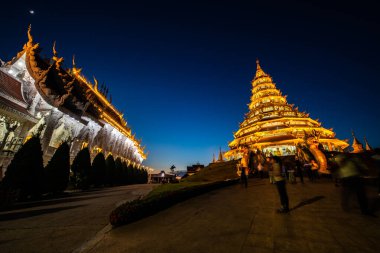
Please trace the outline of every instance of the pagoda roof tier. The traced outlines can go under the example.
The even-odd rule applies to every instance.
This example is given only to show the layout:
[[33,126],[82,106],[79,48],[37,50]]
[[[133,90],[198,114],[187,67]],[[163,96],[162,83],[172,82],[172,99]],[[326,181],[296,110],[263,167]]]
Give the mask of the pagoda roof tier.
[[282,95],[282,93],[276,86],[272,79],[261,67],[257,60],[257,70],[254,78],[252,81],[252,91],[251,102],[248,106],[250,111],[245,115],[244,121],[239,125],[239,129],[234,135],[234,140],[229,143],[230,151],[226,153],[226,156],[241,145],[247,145],[253,148],[257,148],[287,144],[292,145],[302,142],[304,143],[306,138],[313,137],[317,139],[321,142],[332,144],[342,149],[346,148],[349,144],[346,142],[335,138],[335,134],[332,129],[327,129],[322,127],[320,122],[309,117],[309,113],[299,112],[297,107],[292,104],[288,104],[286,95]]

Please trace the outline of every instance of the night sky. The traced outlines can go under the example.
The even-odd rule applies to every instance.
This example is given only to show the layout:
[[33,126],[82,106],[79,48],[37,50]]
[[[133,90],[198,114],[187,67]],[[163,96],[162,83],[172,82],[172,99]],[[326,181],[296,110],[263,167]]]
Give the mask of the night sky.
[[325,128],[333,128],[339,138],[352,140],[351,129],[361,142],[365,135],[372,146],[380,147],[379,77],[380,69],[380,31],[378,9],[374,3],[365,1],[341,5],[333,1],[263,1],[259,3],[232,1],[138,1],[123,3],[104,1],[97,3],[82,3],[67,1],[49,1],[43,4],[32,1],[25,3],[8,1],[1,5],[0,59],[8,61],[19,51],[27,40],[27,26],[32,23],[32,35],[43,49],[42,55],[51,57],[54,40],[59,56],[64,56],[66,67],[71,67],[71,55],[75,54],[77,66],[84,68],[82,72],[89,80],[94,75],[100,83],[104,82],[108,85],[115,107],[125,113],[125,117],[132,130],[147,148],[149,155],[144,164],[159,169],[168,169],[173,163],[179,171],[196,162],[207,165],[211,161],[213,153],[217,156],[219,147],[226,151],[233,136],[248,109],[251,93],[251,82],[256,70],[257,57],[264,71],[271,75],[281,92],[288,95],[288,102],[309,113],[312,118],[320,120]]

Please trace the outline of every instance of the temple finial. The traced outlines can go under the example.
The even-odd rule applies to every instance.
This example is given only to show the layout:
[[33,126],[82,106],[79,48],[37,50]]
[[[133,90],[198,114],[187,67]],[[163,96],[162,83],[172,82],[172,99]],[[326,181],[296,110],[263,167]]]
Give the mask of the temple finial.
[[367,137],[364,137],[365,143],[365,150],[370,151],[374,150],[373,149],[369,144],[366,138]]
[[27,45],[28,47],[32,47],[33,42],[33,38],[31,34],[31,24],[29,24],[27,35],[28,35],[28,40]]
[[54,41],[52,49],[53,52],[53,56],[56,57],[57,57],[56,45],[56,41]]
[[262,69],[260,65],[259,59],[257,57],[256,62],[257,68],[255,76],[255,79],[262,76],[267,76],[267,75]]
[[353,149],[352,153],[359,153],[364,152],[363,146],[360,142],[356,137],[353,130],[350,131],[352,131],[353,141],[352,147]]
[[72,63],[73,68],[76,68],[75,59],[75,54],[73,54]]

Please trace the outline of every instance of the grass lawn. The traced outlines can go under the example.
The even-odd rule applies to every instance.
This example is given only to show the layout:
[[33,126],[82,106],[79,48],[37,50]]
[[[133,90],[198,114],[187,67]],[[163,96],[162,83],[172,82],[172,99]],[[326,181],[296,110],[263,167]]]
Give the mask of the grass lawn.
[[170,191],[174,191],[199,185],[221,181],[229,179],[234,179],[238,178],[236,171],[236,167],[237,161],[226,161],[228,162],[217,163],[211,164],[200,171],[196,174],[188,177],[182,180],[178,183],[174,183],[164,184],[160,185],[152,190],[145,198],[149,198],[155,195]]

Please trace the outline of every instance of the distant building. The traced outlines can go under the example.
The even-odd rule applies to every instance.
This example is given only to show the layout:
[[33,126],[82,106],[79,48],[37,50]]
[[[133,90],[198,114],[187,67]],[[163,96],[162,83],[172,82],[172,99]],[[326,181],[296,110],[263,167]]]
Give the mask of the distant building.
[[204,165],[198,163],[196,164],[191,166],[187,166],[187,176],[190,176],[198,172],[204,168]]
[[176,174],[172,173],[168,173],[164,171],[162,171],[158,173],[154,173],[150,175],[150,183],[168,183],[175,182],[176,180]]

